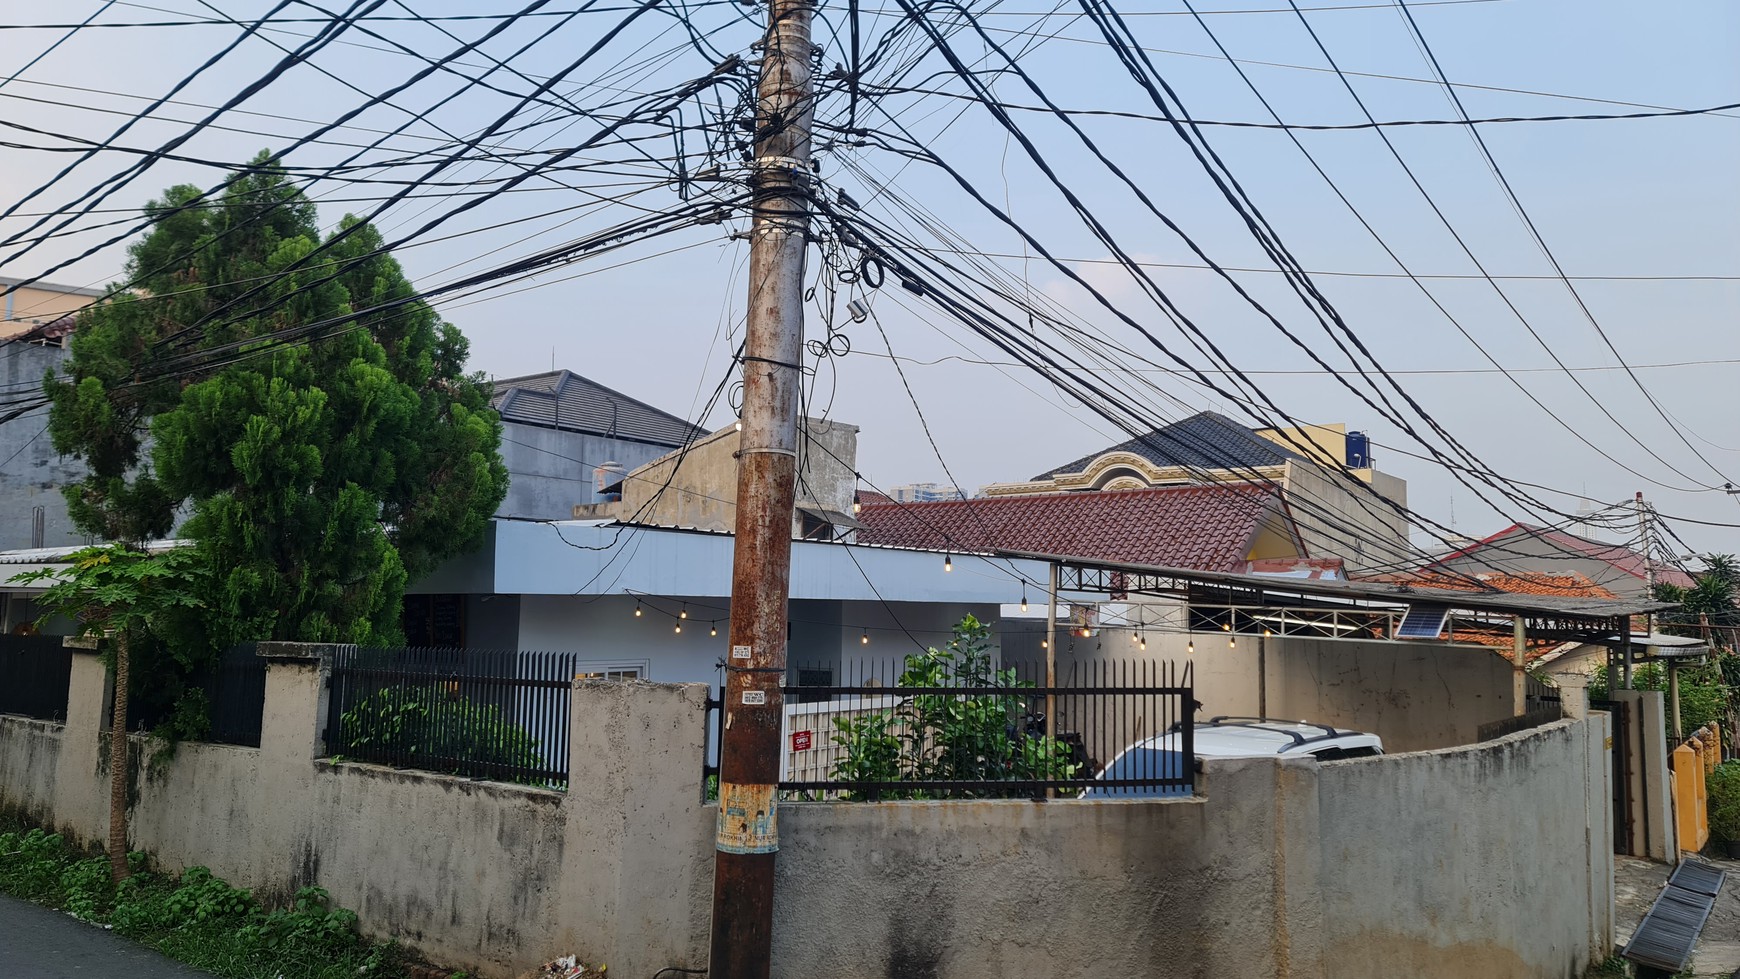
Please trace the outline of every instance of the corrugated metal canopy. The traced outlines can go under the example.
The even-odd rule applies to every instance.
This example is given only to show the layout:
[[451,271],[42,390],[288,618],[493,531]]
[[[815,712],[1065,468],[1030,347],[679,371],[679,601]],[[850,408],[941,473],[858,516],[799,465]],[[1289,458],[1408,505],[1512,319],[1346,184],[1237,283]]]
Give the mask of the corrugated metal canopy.
[[[1427,603],[1459,609],[1508,614],[1569,617],[1594,620],[1605,620],[1674,608],[1678,603],[1651,601],[1439,589],[1380,582],[1292,578],[1257,574],[1206,571],[1139,565],[1119,564],[1067,556],[996,550],[998,556],[1055,562],[1068,566],[1163,579],[1280,594],[1305,595],[1349,601],[1400,606]],[[1132,592],[1147,591],[1132,582],[1126,590]],[[1176,594],[1180,589],[1175,586],[1157,590]]]

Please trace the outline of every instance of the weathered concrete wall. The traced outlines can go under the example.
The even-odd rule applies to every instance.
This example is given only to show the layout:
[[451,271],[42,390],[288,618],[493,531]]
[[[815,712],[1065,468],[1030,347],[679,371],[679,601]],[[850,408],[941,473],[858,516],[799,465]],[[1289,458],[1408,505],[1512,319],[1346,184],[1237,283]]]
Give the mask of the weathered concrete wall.
[[46,822],[53,820],[57,806],[55,778],[63,750],[63,725],[51,722],[9,717],[3,730],[4,746],[0,751],[0,787],[4,787],[4,803],[6,807],[21,812],[33,821]]
[[[1332,724],[1376,733],[1391,753],[1425,750],[1475,742],[1481,724],[1513,716],[1512,666],[1493,650],[1437,644],[1370,643],[1270,637],[1265,642],[1268,716]],[[1204,703],[1204,715],[1257,715],[1258,702],[1257,636],[1239,636],[1237,649],[1228,647],[1225,635],[1199,634],[1193,658],[1196,698]],[[1168,636],[1162,645],[1150,639],[1149,652],[1180,658],[1181,637]]]
[[[140,772],[129,814],[129,846],[150,851],[168,868],[202,865],[232,882],[283,899],[305,884],[327,888],[335,902],[357,911],[370,934],[404,941],[434,959],[488,976],[512,976],[559,954],[574,952],[628,975],[646,975],[666,965],[704,965],[711,884],[712,815],[700,798],[705,687],[576,681],[570,750],[573,793],[317,760],[324,702],[320,661],[284,659],[270,664],[261,749],[184,743],[166,763],[154,762],[152,742],[136,737],[132,747]],[[106,837],[108,757],[95,723],[105,678],[96,656],[75,656],[70,717],[87,719],[67,726],[0,715],[0,802],[84,841]]]
[[[1429,643],[1368,643],[1269,637],[1265,641],[1267,715],[1273,717],[1333,724],[1378,734],[1392,753],[1432,749],[1475,742],[1480,725],[1513,716],[1512,664],[1490,649]],[[1258,636],[1240,635],[1232,647],[1225,632],[1146,632],[1146,651],[1137,647],[1126,630],[1108,630],[1087,639],[1077,638],[1060,626],[1057,662],[1060,677],[1068,679],[1072,665],[1089,669],[1145,661],[1191,666],[1195,698],[1203,704],[1199,717],[1259,715]],[[999,640],[1005,661],[1042,662],[1043,620],[1009,620],[999,624]]]
[[1315,943],[1320,924],[1316,901],[1293,899],[1314,889],[1314,852],[1292,853],[1316,823],[1311,764],[1240,761],[1213,766],[1205,797],[1161,802],[1047,803],[1009,801],[954,803],[798,804],[782,807],[774,933],[776,976],[886,977],[1095,976],[1320,976]]
[[[1490,979],[1576,975],[1612,945],[1606,715],[1597,713],[1476,746],[1321,765],[1312,760],[1207,762],[1198,797],[1167,801],[794,804],[783,807],[774,976],[917,977],[1168,975],[1340,979],[1399,975]],[[262,750],[187,744],[166,764],[145,763],[130,818],[131,842],[172,865],[204,864],[228,879],[281,896],[314,883],[360,914],[367,929],[484,976],[507,976],[563,952],[609,963],[611,974],[648,975],[665,966],[705,967],[711,888],[713,813],[699,793],[706,689],[696,685],[576,682],[568,793],[317,760],[324,702],[321,661],[272,645]],[[105,676],[95,656],[76,656],[68,726],[0,716],[0,804],[26,810],[90,840],[106,833],[106,764],[96,725]]]
[[[86,538],[72,526],[60,488],[84,477],[83,462],[58,456],[46,431],[48,411],[43,407],[0,426],[0,511],[0,549],[71,546],[85,543]],[[18,342],[0,342],[0,388],[11,392],[39,388],[48,369],[63,364],[69,353],[65,348]],[[42,508],[44,532],[40,545],[32,540],[38,507]]]
[[1612,856],[1605,714],[1586,722],[1568,721],[1465,748],[1324,764],[1318,769],[1325,974],[1344,979],[1437,975],[1499,979],[1580,975],[1611,940]]

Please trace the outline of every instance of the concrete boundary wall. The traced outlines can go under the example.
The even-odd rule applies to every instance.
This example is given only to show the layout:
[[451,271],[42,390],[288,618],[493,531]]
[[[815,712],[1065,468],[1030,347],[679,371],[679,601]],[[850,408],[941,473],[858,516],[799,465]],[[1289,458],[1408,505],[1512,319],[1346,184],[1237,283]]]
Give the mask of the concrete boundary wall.
[[[1402,975],[1495,978],[1578,975],[1613,942],[1606,714],[1591,714],[1474,746],[1343,762],[1249,760],[1208,764],[1196,798],[1158,801],[808,803],[782,806],[774,975],[946,979],[1021,974],[1067,977],[1147,975],[1361,979]],[[570,793],[320,760],[324,677],[318,648],[266,646],[270,660],[262,749],[184,743],[170,761],[152,762],[146,741],[130,821],[131,843],[171,866],[203,865],[234,882],[280,896],[314,883],[359,913],[366,929],[483,976],[507,977],[558,954],[576,953],[628,978],[707,964],[714,811],[700,799],[706,688],[696,685],[575,681]],[[107,756],[97,732],[105,674],[93,655],[76,655],[67,725],[0,716],[0,802],[88,841],[105,836]]]

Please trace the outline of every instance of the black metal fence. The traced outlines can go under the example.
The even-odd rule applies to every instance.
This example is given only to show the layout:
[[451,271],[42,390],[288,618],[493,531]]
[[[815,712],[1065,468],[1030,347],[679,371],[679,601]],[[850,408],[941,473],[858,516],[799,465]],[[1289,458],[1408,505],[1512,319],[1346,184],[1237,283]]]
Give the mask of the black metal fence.
[[[220,654],[214,667],[192,679],[191,685],[202,690],[210,724],[205,735],[197,739],[203,742],[254,747],[260,747],[265,694],[266,662],[256,654],[256,643],[243,643]],[[129,704],[128,728],[133,731],[151,731],[170,719],[176,709],[176,697],[155,695],[161,691],[144,691],[135,686]]]
[[14,714],[38,719],[62,721],[66,720],[72,653],[62,645],[62,638],[57,636],[0,636],[0,714]]
[[430,648],[352,648],[341,650],[334,659],[330,679],[326,744],[330,756],[441,773],[565,789],[568,781],[571,686],[578,669],[577,654]]
[[911,670],[903,662],[866,660],[850,664],[796,664],[788,676],[808,681],[785,686],[785,752],[779,789],[787,799],[1008,798],[1072,797],[1081,794],[1187,795],[1194,790],[1191,666],[1151,661],[1095,661],[1058,666],[1054,683],[1047,686],[1044,663],[1002,663],[964,672]]

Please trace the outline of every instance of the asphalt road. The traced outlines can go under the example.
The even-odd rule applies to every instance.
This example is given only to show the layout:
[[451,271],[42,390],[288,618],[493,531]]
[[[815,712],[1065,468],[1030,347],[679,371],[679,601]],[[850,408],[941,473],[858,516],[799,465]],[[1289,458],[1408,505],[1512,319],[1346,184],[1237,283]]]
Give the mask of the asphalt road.
[[78,921],[69,915],[0,895],[0,976],[9,979],[90,979],[114,977],[133,979],[212,979],[211,974],[182,965],[101,928]]

